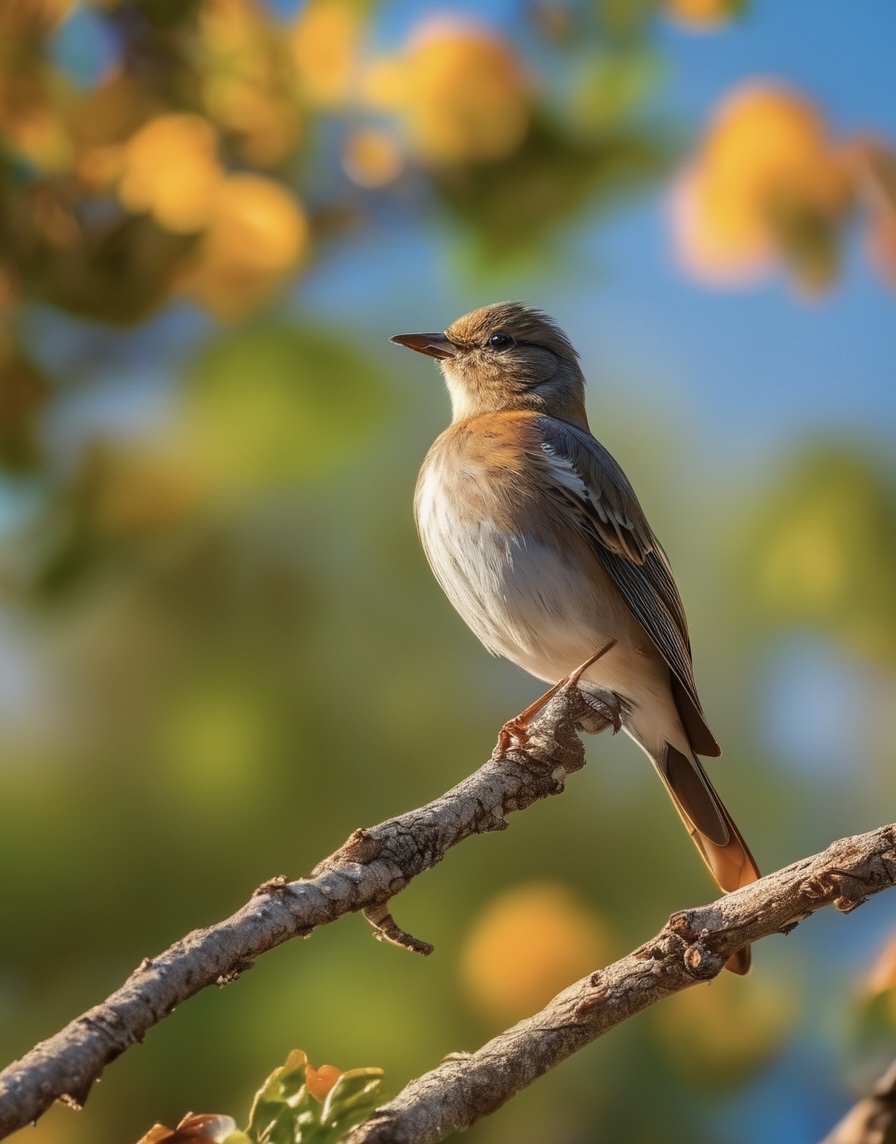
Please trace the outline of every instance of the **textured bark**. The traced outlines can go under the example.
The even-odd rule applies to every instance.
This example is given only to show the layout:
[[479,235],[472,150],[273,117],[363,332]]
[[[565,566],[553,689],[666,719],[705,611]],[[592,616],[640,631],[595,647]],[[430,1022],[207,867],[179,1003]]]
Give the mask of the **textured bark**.
[[224,921],[191,933],[156,957],[146,959],[118,990],[0,1073],[0,1138],[36,1120],[58,1099],[79,1109],[106,1066],[184,1001],[209,985],[231,983],[261,954],[293,938],[307,935],[349,912],[363,911],[380,938],[424,954],[432,947],[401,930],[389,913],[388,902],[416,876],[439,862],[450,848],[472,835],[506,828],[508,815],[563,789],[566,776],[584,765],[584,750],[575,730],[575,718],[584,711],[577,691],[566,689],[555,695],[533,722],[526,750],[514,747],[429,804],[368,829],[357,829],[341,847],[317,866],[310,877],[292,881],[278,877],[260,887],[246,905]]
[[[34,1121],[57,1099],[79,1108],[106,1066],[179,1005],[205,987],[232,982],[264,952],[353,911],[363,911],[379,937],[424,954],[432,947],[402,930],[389,913],[389,903],[415,876],[439,862],[451,847],[472,835],[506,828],[508,815],[563,789],[567,775],[582,767],[585,754],[575,730],[576,718],[595,715],[583,709],[576,691],[561,690],[533,720],[526,749],[515,745],[430,804],[367,829],[358,830],[308,877],[292,882],[280,877],[262,885],[244,907],[223,922],[189,934],[157,957],[145,960],[117,991],[0,1073],[0,1138]],[[436,1141],[488,1114],[549,1069],[620,1022],[667,995],[717,975],[732,952],[771,933],[786,931],[824,904],[847,911],[896,880],[896,826],[844,840],[709,905],[674,915],[657,937],[628,956],[566,989],[542,1012],[500,1035],[476,1053],[450,1058],[411,1085],[350,1135],[351,1142]]]
[[[675,914],[656,937],[629,955],[567,988],[538,1013],[497,1036],[474,1053],[449,1058],[416,1080],[347,1136],[344,1144],[431,1144],[464,1129],[501,1106],[516,1093],[602,1034],[666,996],[715,977],[735,950],[775,933],[788,932],[814,911],[829,904],[846,913],[896,881],[896,823],[863,835],[842,839],[815,856],[806,858],[708,905]],[[885,1144],[887,1136],[832,1137],[829,1144]]]

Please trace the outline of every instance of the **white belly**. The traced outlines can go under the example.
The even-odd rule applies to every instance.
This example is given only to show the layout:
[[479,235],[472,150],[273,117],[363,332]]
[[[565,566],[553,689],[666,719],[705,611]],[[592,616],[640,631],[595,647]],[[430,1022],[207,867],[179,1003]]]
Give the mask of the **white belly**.
[[421,540],[437,580],[462,618],[490,651],[507,657],[537,677],[552,683],[567,675],[613,638],[618,646],[586,672],[585,680],[624,696],[633,696],[633,668],[643,682],[645,667],[659,655],[586,543],[577,541],[570,548],[538,541],[530,532],[510,528],[487,517],[460,512],[459,489],[445,486],[436,464],[424,469],[417,492],[416,511]]

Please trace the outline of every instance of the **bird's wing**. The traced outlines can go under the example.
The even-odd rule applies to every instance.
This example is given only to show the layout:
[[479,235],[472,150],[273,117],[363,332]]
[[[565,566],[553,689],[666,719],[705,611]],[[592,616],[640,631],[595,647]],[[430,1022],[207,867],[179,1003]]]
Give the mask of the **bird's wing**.
[[705,720],[696,690],[686,618],[667,557],[652,532],[629,481],[611,454],[585,429],[552,417],[539,417],[540,443],[556,500],[568,514],[618,588],[628,606],[665,659],[671,671],[677,704],[695,752],[716,757],[721,752]]

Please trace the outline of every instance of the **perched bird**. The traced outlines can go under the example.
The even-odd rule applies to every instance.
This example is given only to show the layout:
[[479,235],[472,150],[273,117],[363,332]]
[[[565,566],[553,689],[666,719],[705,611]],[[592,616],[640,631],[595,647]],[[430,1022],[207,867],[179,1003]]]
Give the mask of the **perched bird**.
[[[490,652],[505,656],[538,678],[555,684],[608,644],[613,645],[583,671],[577,685],[595,708],[623,728],[651,759],[700,853],[722,890],[732,891],[760,877],[748,847],[697,758],[721,753],[698,700],[685,615],[666,555],[654,535],[623,469],[589,431],[584,404],[584,379],[573,344],[545,313],[515,301],[488,305],[456,320],[444,333],[395,334],[392,341],[438,360],[450,394],[453,416],[451,426],[436,439],[422,465],[415,496],[416,523],[431,568],[452,604]],[[744,974],[750,966],[748,947],[729,959],[728,968]]]

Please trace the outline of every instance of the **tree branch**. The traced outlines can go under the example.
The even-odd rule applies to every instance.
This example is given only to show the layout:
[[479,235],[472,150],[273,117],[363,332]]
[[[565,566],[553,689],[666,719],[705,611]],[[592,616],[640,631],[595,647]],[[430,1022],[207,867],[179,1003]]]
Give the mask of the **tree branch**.
[[[319,864],[308,878],[288,883],[283,877],[264,884],[241,910],[218,924],[191,933],[154,959],[147,959],[115,993],[0,1073],[0,1138],[37,1119],[56,1099],[80,1108],[103,1069],[181,1003],[209,985],[233,982],[261,953],[352,911],[363,911],[380,938],[426,954],[432,947],[400,929],[389,912],[389,903],[415,876],[439,862],[450,848],[471,835],[506,828],[506,816],[563,789],[566,776],[582,767],[585,753],[575,730],[577,718],[595,713],[583,708],[577,690],[561,689],[531,723],[526,749],[512,747],[432,803],[369,829],[356,830],[339,850]],[[716,975],[732,952],[766,935],[788,930],[823,904],[847,911],[896,881],[896,829],[895,825],[846,840],[704,907],[675,914],[656,938],[620,961],[564,990],[543,1012],[505,1032],[472,1055],[450,1059],[409,1086],[348,1138],[353,1144],[436,1141],[496,1109],[520,1089],[613,1026],[665,996]]]
[[[727,959],[741,947],[775,933],[788,932],[817,909],[829,905],[848,913],[871,895],[896,884],[896,823],[871,832],[837,841],[820,854],[806,858],[701,908],[676,913],[651,941],[603,970],[589,975],[557,995],[543,1010],[497,1036],[474,1053],[449,1057],[430,1072],[414,1081],[345,1138],[345,1144],[431,1144],[472,1125],[575,1052],[625,1020],[667,996],[719,975]],[[877,1139],[860,1137],[867,1144]]]
[[118,990],[0,1073],[0,1139],[39,1118],[56,1099],[80,1109],[106,1065],[137,1042],[177,1006],[209,985],[233,982],[261,954],[297,936],[303,936],[351,911],[363,911],[380,938],[425,954],[433,947],[407,934],[393,921],[387,905],[415,876],[437,864],[451,847],[472,835],[506,828],[508,815],[563,789],[566,776],[584,766],[584,750],[575,730],[576,717],[587,711],[575,689],[561,689],[532,722],[526,750],[511,748],[433,802],[369,829],[356,830],[341,848],[318,865],[310,877],[291,882],[282,877],[262,885],[247,904],[226,920],[187,935],[159,956],[145,960]]

